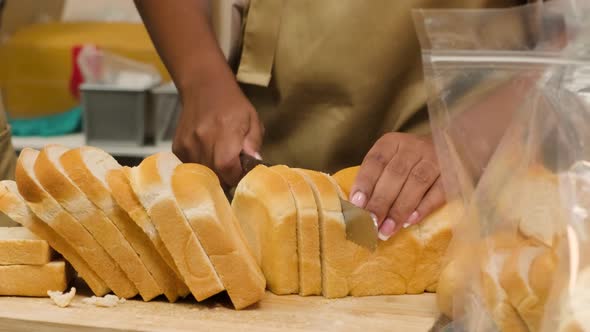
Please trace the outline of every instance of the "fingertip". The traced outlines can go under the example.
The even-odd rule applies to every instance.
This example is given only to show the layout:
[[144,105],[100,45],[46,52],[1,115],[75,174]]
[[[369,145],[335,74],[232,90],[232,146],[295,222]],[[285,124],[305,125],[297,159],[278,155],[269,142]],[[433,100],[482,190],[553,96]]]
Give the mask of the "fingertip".
[[358,190],[352,194],[350,198],[351,203],[360,208],[364,208],[366,205],[367,201],[367,197],[365,193],[359,190]]
[[379,233],[378,234],[379,239],[383,241],[386,241],[393,235],[396,228],[396,224],[394,220],[391,218],[387,218],[382,224],[379,229]]
[[[415,212],[412,212],[407,221],[406,224],[411,225],[413,225],[419,222],[420,220],[420,215],[418,211],[413,211]],[[405,225],[404,223],[404,227],[406,227]]]

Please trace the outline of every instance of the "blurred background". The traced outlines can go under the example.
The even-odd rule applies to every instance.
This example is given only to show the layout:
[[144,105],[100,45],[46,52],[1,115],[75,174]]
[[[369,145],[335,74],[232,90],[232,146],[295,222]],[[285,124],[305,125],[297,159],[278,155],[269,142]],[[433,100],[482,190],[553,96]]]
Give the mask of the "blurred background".
[[[73,147],[86,144],[100,147],[118,158],[123,164],[132,165],[149,154],[170,149],[178,115],[181,109],[176,89],[152,44],[132,0],[0,0],[0,107],[5,110],[12,130],[13,144],[17,152],[25,147],[39,148],[51,142]],[[214,1],[212,5],[223,7],[220,16],[212,18],[214,29],[222,50],[228,54],[235,27],[231,26],[232,0]]]

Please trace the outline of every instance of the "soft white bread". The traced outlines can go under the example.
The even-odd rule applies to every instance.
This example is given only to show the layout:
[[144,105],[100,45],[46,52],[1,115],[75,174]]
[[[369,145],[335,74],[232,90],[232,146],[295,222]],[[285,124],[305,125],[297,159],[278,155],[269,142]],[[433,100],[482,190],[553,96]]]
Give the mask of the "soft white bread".
[[45,239],[49,245],[63,256],[86,282],[95,295],[101,296],[108,293],[110,290],[103,280],[99,277],[73,248],[58,234],[50,227],[34,215],[27,206],[23,198],[22,198],[14,181],[5,180],[0,182],[0,210],[14,220],[39,237]]
[[407,289],[407,293],[412,294],[422,293],[423,291],[435,292],[437,288],[439,278],[442,268],[441,263],[452,238],[452,232],[453,228],[463,213],[463,207],[458,201],[454,201],[447,204],[431,214],[420,223],[416,225],[419,238],[423,242],[416,263],[416,268],[412,277],[408,282]]
[[304,296],[321,294],[321,265],[320,254],[319,221],[318,210],[312,190],[302,174],[283,165],[270,167],[271,169],[280,175],[288,184],[294,199],[297,210],[297,249],[299,261],[299,294]]
[[139,257],[117,227],[113,223],[102,211],[95,206],[67,175],[60,161],[61,156],[69,150],[65,147],[57,145],[47,145],[39,154],[34,166],[37,177],[45,189],[59,202],[61,206],[83,225],[121,268],[129,279],[136,287],[144,301],[148,301],[161,294],[162,290],[147,269]]
[[[322,295],[329,298],[343,297],[349,295],[351,286],[349,278],[358,263],[354,258],[365,262],[368,258],[370,252],[361,250],[354,244],[347,241],[345,237],[344,222],[338,194],[338,190],[325,174],[318,172],[296,169],[309,185],[313,193],[318,211],[320,238],[320,249],[322,280]],[[392,278],[391,283],[395,284],[398,280]],[[358,252],[358,256],[354,255]]]
[[576,273],[577,275],[574,282],[569,289],[564,289],[563,292],[565,293],[560,304],[561,308],[561,314],[559,324],[558,331],[563,332],[586,332],[590,331],[590,267],[587,266]]
[[61,156],[60,161],[67,175],[80,189],[92,203],[97,206],[118,229],[138,255],[148,271],[170,302],[176,301],[178,297],[177,279],[175,274],[164,261],[148,237],[143,231],[115,201],[106,182],[106,174],[111,170],[122,168],[113,157],[101,149],[90,147],[83,147],[70,150]]
[[39,183],[33,169],[40,152],[27,148],[22,150],[18,158],[15,173],[17,185],[20,193],[36,216],[48,225],[68,242],[117,296],[129,298],[137,295],[137,289],[129,280],[120,268],[87,230],[67,212],[60,205]]
[[[25,227],[0,227],[0,265],[43,265],[51,262],[52,251],[46,240],[40,238],[26,228]],[[0,195],[0,200],[3,198]],[[0,205],[0,212],[2,210]]]
[[185,297],[191,292],[182,279],[182,276],[151,219],[133,191],[128,179],[131,169],[127,167],[124,167],[119,169],[115,169],[108,172],[106,176],[106,180],[114,198],[120,207],[126,211],[128,215],[138,227],[140,227],[147,236],[168,266],[174,273],[176,281],[176,286],[179,297]]
[[562,233],[561,226],[564,220],[560,204],[560,196],[557,175],[538,164],[529,168],[523,176],[514,176],[504,188],[497,199],[497,206],[502,216],[507,220],[516,222],[523,235],[536,240],[548,246],[553,246],[555,241]]
[[248,173],[240,182],[236,188],[232,202],[232,208],[240,224],[251,250],[267,281],[267,286],[274,294],[293,294],[299,292],[299,284],[296,225],[297,221],[297,209],[288,184],[280,175],[263,165],[259,165]]
[[437,305],[440,311],[449,318],[460,317],[463,313],[464,308],[456,303],[458,300],[457,296],[465,293],[468,283],[468,270],[470,261],[468,255],[466,254],[459,257],[453,257],[443,268],[440,274],[436,291]]
[[47,297],[47,291],[59,291],[63,292],[67,287],[72,277],[72,272],[65,262],[61,261],[57,261],[42,265],[8,265],[0,266],[0,296],[18,296],[41,297]]
[[171,184],[173,170],[182,163],[171,153],[158,153],[143,160],[140,165],[129,172],[129,181],[134,192],[150,217],[163,241],[171,255],[183,279],[196,299],[200,301],[205,299],[224,290],[222,283],[200,242],[188,223],[173,194]]
[[376,250],[372,253],[366,249],[346,239],[345,227],[339,197],[341,191],[335,183],[328,175],[313,171],[303,170],[302,172],[313,190],[320,213],[320,227],[322,274],[322,294],[329,298],[343,297],[347,295],[362,296],[392,294],[405,294],[407,290],[407,282],[412,276],[415,270],[417,257],[422,243],[418,236],[416,227],[410,227],[402,230],[388,241],[380,243]]
[[506,293],[500,284],[500,274],[506,260],[509,257],[511,249],[504,250],[494,249],[488,253],[484,255],[480,258],[481,266],[481,282],[483,298],[488,311],[491,315],[499,331],[529,331],[514,307],[510,302]]
[[[452,229],[463,213],[462,205],[458,202],[451,202],[437,210],[418,224],[402,230],[389,240],[385,242],[380,242],[376,251],[370,255],[366,262],[360,262],[353,275],[359,280],[366,279],[364,291],[353,291],[353,295],[397,294],[402,293],[417,294],[426,291],[434,292],[437,288],[440,274],[442,269],[441,262],[452,237]],[[344,196],[348,196],[360,167],[356,166],[339,171],[333,177],[340,188]],[[405,285],[402,291],[401,283],[389,289],[384,289],[382,284],[389,284],[388,280],[374,280],[381,275],[384,267],[392,274],[397,273],[397,279],[403,280]],[[454,279],[454,275],[450,274],[449,278]],[[359,284],[363,284],[362,280]]]
[[522,319],[526,324],[530,331],[539,331],[544,312],[545,305],[552,282],[556,266],[556,257],[550,248],[528,245],[523,245],[513,252],[506,261],[500,275],[500,282],[507,295],[510,302],[516,309]]
[[350,197],[352,187],[356,179],[357,174],[360,169],[360,166],[352,166],[354,167],[349,167],[341,170],[332,175],[333,179],[337,182],[344,194],[346,198]]
[[172,186],[175,197],[184,214],[210,259],[236,309],[242,309],[259,301],[264,295],[266,282],[262,273],[240,234],[239,226],[235,221],[230,205],[222,190],[217,176],[210,170],[202,165],[194,164],[181,164],[175,168],[172,178]]

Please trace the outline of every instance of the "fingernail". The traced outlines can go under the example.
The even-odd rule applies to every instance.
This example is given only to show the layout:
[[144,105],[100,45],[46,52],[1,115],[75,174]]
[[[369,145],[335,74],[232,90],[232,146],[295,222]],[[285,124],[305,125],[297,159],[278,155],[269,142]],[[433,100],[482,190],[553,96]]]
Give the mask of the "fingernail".
[[255,158],[259,160],[262,160],[262,158],[260,154],[261,153],[255,152],[254,155]]
[[376,227],[378,227],[378,220],[375,214],[371,213],[370,215],[375,226]]
[[358,191],[352,196],[351,203],[358,207],[363,208],[364,208],[366,201],[366,196],[363,192],[359,191]]
[[392,218],[387,218],[380,227],[378,236],[380,240],[385,241],[387,241],[391,236],[392,235],[395,228],[395,223]]
[[409,227],[410,225],[411,227],[411,224],[407,222],[402,225],[402,226],[404,229]]
[[415,224],[418,220],[419,219],[419,215],[417,211],[414,211],[410,216],[407,221],[406,223],[410,225],[411,225]]

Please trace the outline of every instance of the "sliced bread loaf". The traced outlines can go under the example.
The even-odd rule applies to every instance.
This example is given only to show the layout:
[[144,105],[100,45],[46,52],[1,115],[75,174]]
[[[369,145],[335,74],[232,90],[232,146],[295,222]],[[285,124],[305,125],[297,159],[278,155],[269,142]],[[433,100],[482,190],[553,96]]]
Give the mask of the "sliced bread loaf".
[[127,167],[118,169],[114,169],[108,172],[106,176],[106,180],[112,193],[113,197],[121,208],[125,210],[134,223],[143,230],[168,266],[175,273],[177,291],[179,296],[186,297],[190,292],[183,280],[180,272],[169,251],[166,247],[156,228],[151,219],[133,191],[128,179],[131,169]]
[[297,248],[299,264],[299,294],[303,296],[321,294],[321,270],[320,249],[319,226],[319,213],[312,189],[303,176],[299,172],[282,165],[271,167],[271,169],[280,175],[288,184],[294,199],[297,211]]
[[267,281],[267,286],[274,294],[294,294],[299,292],[298,256],[297,251],[297,209],[288,184],[278,173],[263,165],[259,165],[248,173],[240,182],[236,188],[232,202],[232,209],[240,223],[250,248]]
[[20,195],[17,187],[14,181],[5,180],[0,182],[0,210],[40,238],[45,239],[49,245],[62,255],[72,266],[84,280],[88,285],[95,295],[100,296],[107,294],[110,290],[104,281],[97,275],[72,246],[69,245],[65,239],[30,211],[24,200]]
[[48,225],[68,242],[117,296],[127,298],[135,296],[138,292],[136,287],[127,277],[121,269],[82,224],[68,213],[61,206],[41,185],[38,180],[34,168],[39,152],[31,149],[23,149],[18,157],[15,174],[17,185],[20,193],[36,216]]
[[53,254],[53,251],[46,241],[40,238],[26,228],[17,226],[15,227],[0,227],[0,265],[43,265],[50,262]]
[[144,301],[148,301],[161,294],[162,290],[135,251],[120,231],[106,215],[95,205],[86,196],[68,176],[60,160],[61,156],[69,150],[60,145],[47,145],[40,153],[34,165],[36,175],[43,187],[59,202],[61,206],[82,224],[100,244],[120,267],[138,290]]
[[8,265],[0,266],[0,295],[5,296],[16,296],[47,297],[47,291],[58,291],[63,292],[67,287],[71,279],[73,273],[71,269],[64,261],[55,261],[42,265]]
[[172,256],[177,267],[183,279],[196,299],[200,301],[205,299],[224,290],[224,287],[209,258],[185,217],[174,196],[171,183],[174,170],[181,162],[171,153],[158,153],[143,160],[140,165],[129,172],[129,182],[135,194],[149,215],[165,245]]
[[172,186],[175,197],[184,214],[210,259],[236,309],[242,309],[259,301],[264,295],[266,281],[260,269],[246,245],[240,233],[239,225],[234,222],[234,216],[228,201],[223,192],[217,177],[212,171],[205,167],[197,164],[183,164],[176,167],[172,177]]
[[178,299],[177,279],[175,274],[164,261],[148,237],[143,231],[115,201],[106,182],[106,174],[111,170],[122,168],[113,157],[101,149],[90,147],[83,147],[70,150],[61,156],[60,162],[68,176],[80,189],[92,203],[99,208],[118,229],[139,256],[142,262],[170,302],[174,302]]

